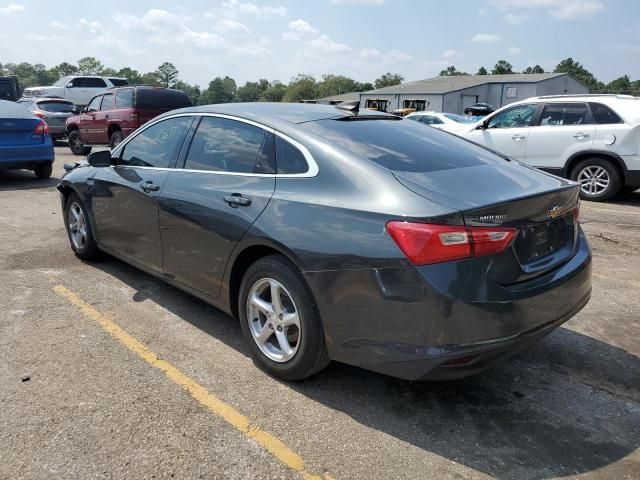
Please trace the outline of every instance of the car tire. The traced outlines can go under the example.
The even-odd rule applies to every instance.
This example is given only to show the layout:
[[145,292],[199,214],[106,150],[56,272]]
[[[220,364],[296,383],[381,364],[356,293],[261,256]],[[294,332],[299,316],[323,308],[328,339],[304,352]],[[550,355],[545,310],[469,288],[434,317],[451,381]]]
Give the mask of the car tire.
[[68,135],[68,144],[71,151],[74,155],[83,156],[88,155],[91,151],[91,147],[85,146],[83,141],[78,130],[72,130]]
[[620,190],[622,186],[622,180],[619,172],[615,166],[609,161],[602,158],[595,157],[580,161],[573,169],[570,176],[571,179],[580,183],[580,198],[585,200],[596,201],[604,201],[609,199],[616,195]]
[[[295,381],[304,379],[318,372],[330,363],[321,321],[315,302],[298,269],[282,255],[273,255],[258,260],[248,268],[242,280],[238,302],[238,309],[242,331],[255,361],[261,368],[277,378],[287,381]],[[274,303],[271,292],[279,292],[279,300]],[[257,297],[257,301],[250,300]]]
[[121,143],[124,137],[121,131],[122,130],[115,130],[111,135],[109,141],[109,146],[112,151],[119,143]]
[[37,178],[42,179],[47,179],[51,177],[52,173],[52,163],[46,163],[42,164],[38,164],[34,169],[34,172]]
[[88,213],[84,204],[76,194],[71,194],[66,201],[64,218],[65,222],[65,226],[72,249],[77,256],[84,260],[94,260],[98,258],[101,253],[93,235],[89,218]]

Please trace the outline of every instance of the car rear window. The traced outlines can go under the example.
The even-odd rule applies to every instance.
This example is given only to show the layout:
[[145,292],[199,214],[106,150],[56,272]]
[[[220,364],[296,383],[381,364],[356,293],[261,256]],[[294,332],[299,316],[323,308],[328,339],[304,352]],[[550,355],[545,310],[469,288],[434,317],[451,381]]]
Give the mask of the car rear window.
[[608,107],[602,104],[598,103],[591,103],[590,105],[594,117],[597,124],[614,124],[623,123],[619,116]]
[[71,102],[49,101],[43,101],[37,103],[37,107],[41,110],[50,112],[63,113],[71,112],[75,112],[75,105]]
[[182,91],[167,89],[143,88],[139,88],[136,92],[136,107],[142,109],[151,109],[170,110],[192,106],[192,103],[188,96]]
[[411,122],[388,120],[368,120],[348,121],[331,119],[300,124],[300,126],[323,138],[329,142],[353,154],[367,159],[392,171],[413,172],[428,172],[458,168],[470,167],[501,162],[501,158],[485,149],[453,135],[436,129],[426,129],[417,122]]
[[125,79],[109,78],[111,79],[109,79],[112,84],[117,87],[120,86],[125,86],[129,84],[127,80]]

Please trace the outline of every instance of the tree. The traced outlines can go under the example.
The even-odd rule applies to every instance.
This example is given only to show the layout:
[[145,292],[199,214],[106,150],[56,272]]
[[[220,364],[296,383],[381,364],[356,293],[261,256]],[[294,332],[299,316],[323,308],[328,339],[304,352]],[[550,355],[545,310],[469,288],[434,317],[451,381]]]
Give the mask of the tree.
[[626,93],[632,89],[632,83],[628,75],[624,75],[614,80],[606,85],[606,89],[611,92],[614,93],[622,92]]
[[231,103],[235,97],[237,88],[235,82],[236,81],[226,75],[224,78],[218,77],[211,81],[207,89],[201,94],[201,104]]
[[166,87],[171,87],[175,84],[178,79],[179,72],[173,64],[169,62],[165,62],[159,66],[154,73],[157,79],[160,84]]
[[262,94],[269,86],[268,81],[265,89],[264,84],[260,82],[246,82],[243,86],[238,88],[236,93],[236,97],[238,101],[243,102],[258,102]]
[[492,70],[492,74],[496,75],[509,74],[513,73],[511,64],[505,60],[499,60],[496,64]]
[[115,69],[108,67],[104,67],[100,73],[100,75],[104,76],[113,77],[117,76],[117,72],[118,73]]
[[441,71],[439,75],[442,76],[454,76],[469,75],[469,74],[465,72],[457,71],[455,66],[452,65]]
[[311,100],[319,97],[319,89],[315,79],[313,76],[304,74],[299,74],[291,80],[286,90],[286,92],[282,100],[286,102],[298,102],[302,100]]
[[523,73],[528,74],[534,74],[545,73],[544,69],[539,65],[537,63],[536,65],[532,67],[530,66],[526,68],[523,72]]
[[369,82],[356,82],[354,91],[357,92],[363,92],[375,89],[374,84],[373,84]]
[[322,81],[318,82],[319,97],[326,97],[355,91],[358,83],[354,80],[348,77],[340,75],[326,74],[322,76]]
[[478,71],[477,74],[478,75],[487,75],[488,73],[488,72],[484,66],[481,66]]
[[186,93],[189,97],[193,105],[198,105],[200,101],[201,93],[200,87],[197,85],[192,85],[186,82],[179,80],[174,84],[173,88],[180,90]]
[[78,60],[78,74],[83,75],[99,75],[102,70],[104,69],[104,65],[98,60],[94,57],[84,57]]
[[264,90],[259,100],[266,102],[281,102],[287,90],[287,87],[279,81],[274,81],[268,88]]
[[578,62],[569,57],[569,58],[563,60],[554,68],[554,73],[567,73],[571,75],[586,86],[591,90],[596,89],[601,89],[605,86],[603,83],[598,81],[592,73],[587,70]]
[[140,82],[138,83],[145,85],[158,85],[159,83],[157,78],[155,74],[155,72],[147,72],[140,77]]
[[405,78],[400,74],[394,73],[394,74],[387,72],[380,77],[375,80],[374,83],[376,89],[400,84]]
[[78,72],[78,68],[74,65],[67,62],[63,62],[58,65],[51,69],[52,74],[54,72],[56,77],[62,77],[76,74]]
[[134,85],[143,83],[142,78],[140,72],[136,70],[129,67],[124,67],[117,72],[116,76],[126,78],[130,84]]

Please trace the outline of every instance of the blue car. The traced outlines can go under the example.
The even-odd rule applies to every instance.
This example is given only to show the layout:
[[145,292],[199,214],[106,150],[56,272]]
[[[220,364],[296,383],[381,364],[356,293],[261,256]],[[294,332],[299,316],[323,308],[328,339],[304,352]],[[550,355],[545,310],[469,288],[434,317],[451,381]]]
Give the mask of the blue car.
[[55,158],[53,144],[47,123],[34,115],[30,111],[20,104],[8,101],[0,100],[0,170],[19,169],[33,170],[38,178],[46,179],[50,177],[52,172],[52,165]]

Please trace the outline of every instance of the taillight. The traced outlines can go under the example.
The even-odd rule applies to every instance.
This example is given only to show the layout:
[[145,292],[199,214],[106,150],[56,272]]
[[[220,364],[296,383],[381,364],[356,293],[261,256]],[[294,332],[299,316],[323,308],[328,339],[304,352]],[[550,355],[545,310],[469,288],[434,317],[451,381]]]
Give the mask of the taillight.
[[392,238],[407,257],[415,265],[424,265],[498,253],[507,248],[517,233],[516,229],[496,227],[472,227],[426,224],[396,221],[392,221],[386,224],[387,230]]
[[39,118],[43,119],[47,119],[48,117],[44,114],[40,112],[34,112],[34,115]]
[[33,131],[34,134],[40,134],[44,135],[49,133],[49,127],[47,123],[43,121],[40,121],[37,125]]

